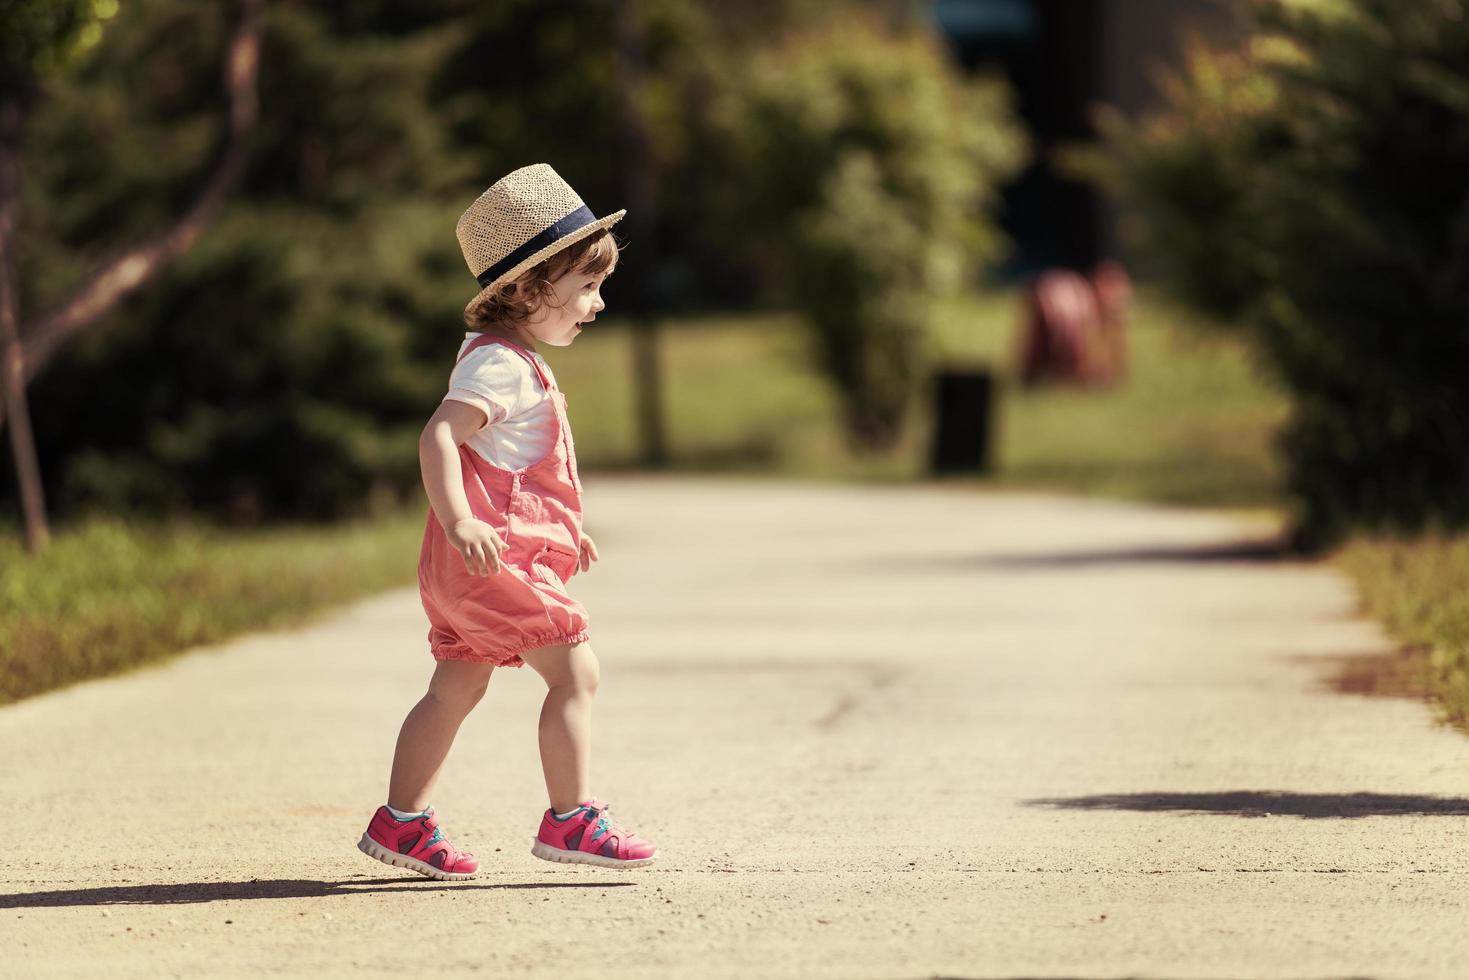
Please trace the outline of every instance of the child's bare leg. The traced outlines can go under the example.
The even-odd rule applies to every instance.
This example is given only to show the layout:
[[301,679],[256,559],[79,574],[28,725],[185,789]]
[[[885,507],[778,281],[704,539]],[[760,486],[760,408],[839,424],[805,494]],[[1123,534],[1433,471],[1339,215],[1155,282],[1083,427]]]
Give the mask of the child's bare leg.
[[437,778],[462,721],[483,696],[493,670],[493,665],[461,661],[438,661],[427,694],[411,709],[402,726],[397,742],[390,781],[388,806],[407,812],[419,812],[427,805],[429,792]]
[[589,781],[592,703],[599,683],[599,664],[588,642],[551,646],[522,653],[522,658],[543,677],[548,686],[538,725],[540,751],[550,804],[556,812],[565,812],[585,802],[590,796]]

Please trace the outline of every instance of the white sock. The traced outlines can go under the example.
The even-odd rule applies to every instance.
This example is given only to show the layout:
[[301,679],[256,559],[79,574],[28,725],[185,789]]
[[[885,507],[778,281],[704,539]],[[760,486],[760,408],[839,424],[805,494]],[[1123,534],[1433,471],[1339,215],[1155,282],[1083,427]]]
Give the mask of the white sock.
[[399,821],[406,821],[421,816],[423,812],[415,813],[401,811],[385,804],[390,813]]
[[557,819],[565,819],[584,808],[582,806],[578,806],[564,813],[553,813]]

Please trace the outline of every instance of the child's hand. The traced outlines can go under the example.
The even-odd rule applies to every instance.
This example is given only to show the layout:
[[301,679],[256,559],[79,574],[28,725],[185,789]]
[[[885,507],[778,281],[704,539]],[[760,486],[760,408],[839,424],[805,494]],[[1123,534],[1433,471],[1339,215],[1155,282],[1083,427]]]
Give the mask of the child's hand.
[[469,573],[483,576],[498,573],[501,565],[500,554],[506,547],[490,525],[476,518],[469,518],[456,522],[446,533],[450,543],[461,555]]
[[591,562],[598,559],[598,554],[594,541],[583,532],[579,549],[580,569],[584,572],[588,570]]

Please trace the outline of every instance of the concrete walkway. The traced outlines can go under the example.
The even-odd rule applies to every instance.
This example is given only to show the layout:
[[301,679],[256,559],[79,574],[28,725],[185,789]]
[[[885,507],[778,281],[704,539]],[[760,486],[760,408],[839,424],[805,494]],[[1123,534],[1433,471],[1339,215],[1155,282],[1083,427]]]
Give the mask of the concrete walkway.
[[1463,976],[1469,942],[1469,739],[1435,725],[1424,703],[1336,694],[1328,680],[1341,657],[1391,650],[1379,628],[1358,616],[1350,583],[1327,567],[1274,561],[1257,543],[1269,528],[1242,518],[1046,496],[723,481],[599,477],[588,482],[588,508],[604,561],[572,584],[589,608],[602,669],[592,787],[626,824],[660,843],[659,864],[623,873],[545,864],[528,853],[544,797],[534,729],[544,687],[531,670],[497,670],[486,699],[465,725],[433,799],[455,841],[482,857],[481,877],[440,883],[372,863],[353,846],[384,788],[397,728],[431,671],[416,591],[393,592],[337,611],[305,631],[257,635],[122,678],[78,686],[0,710],[0,796],[8,821],[0,873],[0,974],[7,976],[399,976],[478,972],[489,976],[568,977]]

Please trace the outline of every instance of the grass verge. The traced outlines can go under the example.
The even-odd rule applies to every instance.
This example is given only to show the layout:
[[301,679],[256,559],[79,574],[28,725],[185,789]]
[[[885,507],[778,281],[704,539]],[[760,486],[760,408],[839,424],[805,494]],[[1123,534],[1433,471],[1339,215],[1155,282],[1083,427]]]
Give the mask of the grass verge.
[[227,530],[186,523],[148,525],[97,518],[57,533],[51,546],[36,559],[25,556],[18,534],[0,535],[0,704],[94,677],[121,672],[248,630],[300,624],[327,607],[364,594],[414,582],[424,512],[417,508],[371,521],[331,527],[292,527],[253,531]]
[[1337,550],[1333,560],[1355,580],[1365,611],[1379,620],[1404,647],[1407,659],[1389,670],[1412,672],[1412,688],[1432,696],[1439,720],[1469,734],[1469,535],[1432,532],[1413,538],[1362,534]]
[[[424,511],[419,507],[370,522],[241,532],[189,524],[151,525],[96,519],[59,532],[51,549],[37,561],[24,557],[16,531],[0,531],[0,703],[140,665],[247,630],[303,623],[321,608],[381,589],[412,584]],[[1022,390],[1012,375],[1018,311],[1013,293],[966,297],[941,309],[934,343],[941,364],[986,364],[997,377],[994,473],[971,479],[975,485],[1058,490],[1195,506],[1275,510],[1280,508],[1280,469],[1270,444],[1287,411],[1286,399],[1261,381],[1240,340],[1193,323],[1191,314],[1155,295],[1143,293],[1130,331],[1132,371],[1127,383],[1109,391]],[[762,473],[778,478],[905,481],[923,477],[930,429],[922,403],[896,452],[876,460],[851,452],[838,429],[835,392],[809,364],[799,323],[788,315],[703,317],[661,325],[662,395],[672,469]],[[1366,612],[1382,620],[1416,658],[1405,668],[1423,676],[1445,719],[1469,731],[1469,537],[1430,536],[1411,541],[1362,536],[1332,557],[1356,581]],[[548,352],[568,400],[584,467],[629,468],[638,460],[631,332],[614,319],[600,322],[572,347]]]
[[[385,588],[413,583],[423,510],[338,526],[239,531],[182,522],[167,525],[96,519],[58,530],[52,546],[38,561],[26,558],[15,530],[0,533],[0,703],[135,667],[248,630],[300,624],[321,608]],[[1154,299],[1141,304],[1133,332],[1134,376],[1128,384],[1106,393],[1022,392],[1006,378],[1015,322],[1014,294],[971,296],[941,309],[935,344],[942,363],[987,363],[999,376],[997,473],[979,481],[1205,504],[1253,504],[1267,498],[1275,475],[1266,442],[1281,403],[1252,379],[1238,345],[1199,339],[1179,310]],[[673,469],[762,473],[777,478],[905,481],[924,476],[929,429],[921,403],[897,452],[877,459],[852,452],[839,430],[836,393],[811,366],[799,321],[787,315],[699,317],[661,325],[663,411]],[[610,469],[638,465],[632,335],[627,324],[609,320],[588,331],[573,348],[547,351],[568,399],[584,467]]]

